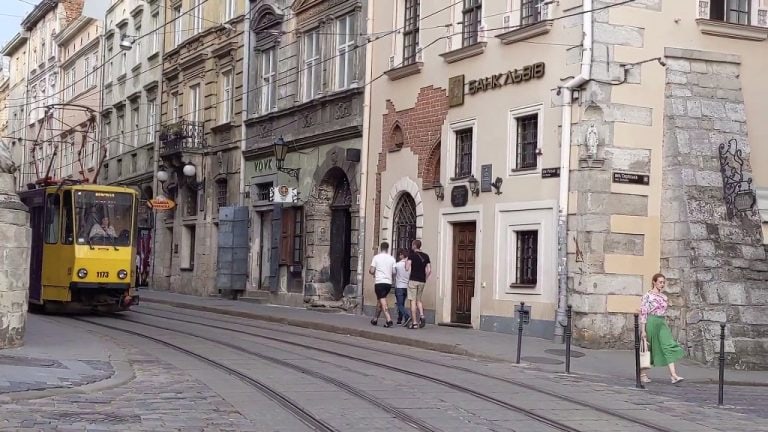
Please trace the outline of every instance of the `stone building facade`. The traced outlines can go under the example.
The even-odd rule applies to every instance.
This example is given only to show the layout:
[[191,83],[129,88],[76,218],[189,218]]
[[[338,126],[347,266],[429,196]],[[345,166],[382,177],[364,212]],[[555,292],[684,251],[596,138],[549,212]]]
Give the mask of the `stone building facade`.
[[158,289],[201,295],[216,294],[218,227],[219,209],[240,203],[240,151],[243,140],[242,131],[243,120],[242,115],[243,97],[248,93],[243,80],[243,36],[246,6],[244,2],[225,0],[210,0],[206,2],[184,0],[167,3],[165,26],[165,51],[162,59],[161,100],[157,173],[161,170],[168,175],[167,181],[158,183],[156,191],[177,202],[174,210],[157,212],[155,230],[156,245],[152,286]]
[[63,179],[86,179],[93,181],[101,161],[102,149],[97,138],[98,122],[98,112],[100,108],[100,90],[101,28],[103,24],[99,21],[81,15],[64,28],[55,36],[55,41],[58,46],[60,62],[59,67],[59,87],[62,93],[60,99],[62,104],[59,114],[60,141],[54,177]]
[[[156,193],[154,179],[159,141],[162,62],[167,31],[170,27],[164,26],[167,9],[163,1],[113,0],[105,15],[104,46],[100,56],[99,79],[103,79],[104,85],[99,87],[101,103],[100,114],[99,141],[106,151],[97,181],[103,184],[119,184],[135,188],[139,194],[140,204],[138,213],[139,245],[137,252],[141,267],[139,274],[148,274],[154,260],[152,250],[155,221],[154,216],[146,204]],[[123,41],[129,43],[130,49],[120,48]],[[138,280],[143,285],[147,281],[142,277]]]
[[[718,1],[682,1],[645,0],[594,12],[592,79],[580,95],[580,118],[573,127],[572,155],[579,163],[572,175],[568,240],[570,297],[575,313],[575,335],[582,345],[596,347],[626,347],[632,335],[633,319],[641,295],[650,288],[652,275],[660,271],[668,277],[668,292],[672,307],[668,316],[673,331],[693,359],[715,363],[720,322],[726,322],[729,363],[738,368],[765,368],[768,345],[766,338],[766,258],[760,220],[754,200],[756,191],[766,187],[768,176],[751,168],[768,160],[768,151],[752,144],[766,139],[768,129],[759,119],[766,115],[768,104],[755,93],[762,85],[761,72],[766,66],[764,58],[750,54],[768,38],[765,4],[750,0],[732,8]],[[588,137],[590,126],[596,131],[596,154],[590,155]],[[595,2],[594,7],[608,6],[613,2]]]
[[12,158],[19,169],[16,174],[17,187],[22,187],[27,179],[28,175],[24,161],[27,126],[26,120],[27,104],[27,89],[26,82],[28,71],[28,46],[26,33],[19,32],[2,48],[0,54],[9,60],[9,75],[7,95],[5,101],[6,105],[5,109],[7,114],[3,118],[7,119],[3,136],[10,145]]
[[[246,37],[252,53],[248,68],[249,90],[246,146],[244,152],[244,176],[249,188],[251,212],[251,246],[248,291],[269,295],[274,303],[296,304],[330,301],[349,309],[358,305],[361,257],[359,245],[361,216],[358,198],[360,190],[360,151],[363,138],[363,104],[367,40],[359,35],[365,33],[367,11],[365,2],[350,0],[331,2],[301,0],[251,2],[250,27]],[[283,165],[278,169],[273,145],[280,137],[289,147]],[[287,192],[288,199],[280,200],[280,190]]]
[[62,127],[63,111],[60,105],[64,92],[61,88],[60,50],[56,42],[56,36],[81,15],[83,0],[54,0],[41,2],[21,22],[22,31],[28,33],[27,46],[28,53],[27,96],[25,103],[26,109],[26,151],[24,152],[22,173],[26,176],[22,184],[47,176],[54,178],[61,174],[61,161],[59,150],[63,145],[62,138],[66,127]]
[[[388,44],[374,47],[373,75],[387,75],[373,85],[367,187],[375,209],[367,224],[366,260],[373,256],[378,240],[407,245],[400,237],[418,236],[433,255],[434,280],[427,284],[427,305],[438,323],[465,323],[479,329],[510,331],[519,301],[532,305],[530,333],[548,338],[562,331],[564,306],[573,305],[575,338],[583,347],[630,347],[634,313],[655,272],[667,274],[671,327],[692,358],[714,363],[720,322],[726,321],[729,362],[738,369],[766,367],[766,256],[764,245],[767,173],[752,168],[768,160],[768,152],[757,144],[768,137],[768,128],[760,120],[768,111],[768,103],[759,95],[766,58],[752,54],[768,39],[765,2],[752,0],[726,8],[732,2],[640,0],[634,2],[565,0],[556,3],[526,2],[503,5],[477,1],[434,14],[439,8],[434,2],[405,0],[376,9],[377,31],[404,30]],[[445,35],[413,27],[413,16],[429,17],[429,27],[448,25],[448,47],[437,40]],[[526,80],[513,59],[530,59],[535,77],[537,61],[546,65],[543,77]],[[531,263],[530,250],[539,269],[535,284],[521,284],[515,278],[533,275],[520,261]],[[535,141],[535,159],[514,153]],[[537,130],[524,121],[541,104]],[[457,169],[479,184],[477,196],[471,193],[473,183],[457,175]],[[365,283],[366,304],[372,305],[372,283]],[[538,231],[536,242],[519,241]],[[515,169],[521,160],[535,169]]]

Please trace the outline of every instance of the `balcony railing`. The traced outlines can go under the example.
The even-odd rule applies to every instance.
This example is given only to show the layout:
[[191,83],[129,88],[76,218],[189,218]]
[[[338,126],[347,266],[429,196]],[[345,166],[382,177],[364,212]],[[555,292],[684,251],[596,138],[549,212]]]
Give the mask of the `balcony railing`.
[[185,120],[169,124],[165,124],[160,127],[160,133],[159,138],[161,146],[160,149],[161,156],[166,156],[190,150],[201,150],[207,147],[203,126],[203,122],[196,122]]

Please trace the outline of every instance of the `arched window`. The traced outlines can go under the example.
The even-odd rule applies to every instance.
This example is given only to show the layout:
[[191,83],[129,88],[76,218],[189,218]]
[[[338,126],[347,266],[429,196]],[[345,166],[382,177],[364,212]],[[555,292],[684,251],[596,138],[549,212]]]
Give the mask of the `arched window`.
[[402,129],[399,124],[395,124],[392,130],[392,140],[393,144],[396,149],[401,149],[404,144],[404,135]]
[[416,205],[412,196],[407,193],[403,193],[398,200],[396,205],[393,218],[394,223],[393,230],[393,255],[399,249],[403,248],[410,251],[412,241],[416,238]]

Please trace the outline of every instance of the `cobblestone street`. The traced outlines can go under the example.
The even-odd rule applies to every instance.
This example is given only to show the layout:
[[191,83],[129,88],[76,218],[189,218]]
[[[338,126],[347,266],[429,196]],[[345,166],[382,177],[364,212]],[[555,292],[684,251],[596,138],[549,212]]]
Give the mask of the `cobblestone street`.
[[[306,430],[365,431],[421,430],[428,431],[631,431],[640,430],[677,431],[766,431],[764,387],[726,387],[728,407],[715,408],[716,386],[691,383],[674,386],[659,378],[644,391],[634,390],[632,380],[558,374],[494,361],[486,361],[362,339],[203,312],[190,313],[176,308],[147,306],[123,315],[122,319],[86,317],[87,323],[66,318],[32,316],[32,320],[43,319],[67,328],[66,334],[90,334],[89,340],[110,340],[123,351],[120,358],[132,367],[131,379],[95,390],[68,389],[67,393],[27,400],[18,393],[0,394],[0,431],[302,431]],[[320,421],[314,426],[247,381],[248,376],[276,392]],[[204,357],[230,369],[226,372],[203,362]],[[122,333],[120,327],[138,334]]]

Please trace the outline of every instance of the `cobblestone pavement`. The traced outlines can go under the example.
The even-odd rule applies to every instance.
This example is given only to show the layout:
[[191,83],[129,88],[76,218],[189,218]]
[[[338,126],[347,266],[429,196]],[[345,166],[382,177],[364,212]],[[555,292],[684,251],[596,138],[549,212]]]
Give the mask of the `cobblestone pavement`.
[[[449,381],[568,424],[584,432],[646,430],[615,417],[529,389],[463,371],[457,367],[528,383],[536,388],[599,405],[624,414],[642,418],[678,432],[709,431],[768,431],[768,425],[756,406],[748,404],[749,398],[759,396],[759,392],[744,394],[742,407],[721,409],[699,400],[707,392],[694,385],[668,385],[659,379],[648,392],[633,390],[630,381],[600,382],[593,377],[566,376],[519,367],[506,363],[483,361],[356,338],[202,313],[188,315],[151,311],[169,317],[194,321],[200,324],[185,323],[146,315],[126,314],[134,323],[108,318],[93,318],[102,323],[123,326],[179,345],[239,370],[289,397],[339,431],[397,431],[414,429],[403,421],[360,397],[359,392],[374,396],[376,400],[427,424],[430,431],[550,431],[554,429],[521,414],[458,390],[418,377],[424,375]],[[114,389],[82,394],[66,394],[42,399],[0,403],[0,431],[276,431],[306,431],[308,427],[259,392],[235,378],[182,353],[130,335],[77,323],[109,338],[124,349],[137,378]],[[278,362],[237,351],[219,341],[266,355]],[[211,342],[175,331],[155,328],[143,324],[164,326],[215,340]],[[415,377],[370,363],[375,362],[415,372]],[[317,374],[351,387],[352,393]],[[323,352],[285,342],[329,350]],[[212,325],[222,325],[235,331],[216,329]],[[304,373],[290,368],[286,364],[306,369]],[[278,338],[272,341],[256,335]],[[404,358],[405,353],[420,360]],[[434,365],[432,360],[449,366]]]
[[128,357],[135,370],[136,379],[124,386],[91,394],[68,394],[36,400],[9,402],[0,404],[0,431],[53,431],[60,432],[83,431],[200,431],[205,430],[228,431],[255,431],[259,430],[232,406],[205,385],[168,363],[133,349],[128,352]]
[[[22,356],[0,355],[0,394],[36,390],[42,390],[56,388],[73,388],[104,380],[112,376],[115,371],[109,362],[97,360],[54,360]],[[26,377],[22,382],[18,377]]]

